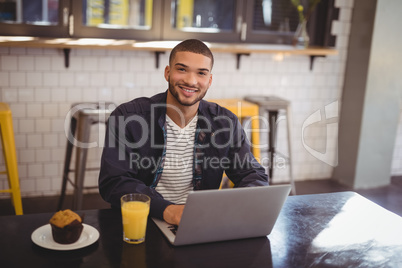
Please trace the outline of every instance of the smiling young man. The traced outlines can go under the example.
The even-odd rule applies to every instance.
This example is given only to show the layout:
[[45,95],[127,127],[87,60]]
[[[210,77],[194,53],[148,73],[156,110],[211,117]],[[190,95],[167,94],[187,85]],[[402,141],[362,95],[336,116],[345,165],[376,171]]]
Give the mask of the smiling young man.
[[101,196],[114,207],[120,207],[120,197],[127,193],[142,193],[151,197],[150,215],[178,225],[180,221],[188,193],[194,190],[219,189],[224,171],[236,187],[260,186],[268,184],[268,178],[263,167],[255,159],[250,150],[250,145],[236,116],[226,109],[203,100],[212,82],[213,53],[201,40],[191,39],[182,42],[172,49],[169,59],[169,65],[165,67],[164,76],[168,84],[168,90],[149,98],[139,98],[118,106],[109,118],[99,177],[99,188]]

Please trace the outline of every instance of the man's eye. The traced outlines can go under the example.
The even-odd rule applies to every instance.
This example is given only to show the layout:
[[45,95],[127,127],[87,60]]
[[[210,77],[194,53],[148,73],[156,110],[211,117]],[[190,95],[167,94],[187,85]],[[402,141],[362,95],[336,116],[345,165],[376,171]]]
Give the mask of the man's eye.
[[205,76],[206,74],[207,73],[201,72],[199,72],[200,75]]

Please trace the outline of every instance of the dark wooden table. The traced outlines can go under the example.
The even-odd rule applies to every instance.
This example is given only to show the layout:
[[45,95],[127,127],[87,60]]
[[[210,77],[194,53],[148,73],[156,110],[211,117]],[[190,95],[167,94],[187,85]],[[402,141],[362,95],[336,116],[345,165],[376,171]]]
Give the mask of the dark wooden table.
[[41,248],[31,241],[31,235],[34,230],[47,223],[52,214],[33,214],[21,216],[0,216],[0,267],[161,267],[165,268],[174,267],[342,267],[402,267],[402,218],[382,208],[352,191],[326,194],[292,196],[288,198],[272,233],[266,237],[179,247],[172,247],[151,220],[148,225],[146,242],[139,245],[130,245],[122,241],[121,216],[119,211],[111,210],[90,210],[78,212],[85,213],[85,223],[95,227],[100,233],[100,239],[89,247],[68,251],[58,251]]

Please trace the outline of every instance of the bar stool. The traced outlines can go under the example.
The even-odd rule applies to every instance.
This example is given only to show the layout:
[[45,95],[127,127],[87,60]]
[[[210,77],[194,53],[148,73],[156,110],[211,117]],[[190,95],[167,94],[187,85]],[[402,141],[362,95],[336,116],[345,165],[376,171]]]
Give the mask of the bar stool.
[[[97,188],[97,186],[84,187],[85,171],[92,170],[97,170],[100,168],[86,168],[87,155],[88,149],[92,146],[87,142],[89,142],[91,127],[93,124],[106,123],[112,111],[116,107],[114,103],[108,102],[98,103],[79,103],[73,104],[68,116],[72,118],[71,119],[67,139],[67,147],[65,156],[65,160],[63,172],[62,185],[61,193],[58,205],[58,210],[61,209],[64,201],[67,183],[68,182],[74,187],[73,200],[73,205],[72,209],[77,210],[82,209],[82,204],[83,190]],[[69,169],[74,146],[76,150],[75,169]],[[69,172],[74,172],[74,183],[69,177]]]
[[268,112],[269,134],[269,142],[268,149],[270,165],[269,166],[269,176],[272,180],[274,163],[274,159],[276,152],[276,136],[277,132],[276,123],[278,116],[279,110],[284,110],[286,113],[288,144],[288,150],[289,158],[288,156],[289,169],[290,181],[292,189],[292,194],[296,195],[296,189],[294,181],[291,160],[292,159],[291,154],[291,107],[290,102],[284,99],[274,96],[247,96],[244,100],[257,104],[260,108],[260,112],[262,117],[264,112]]
[[242,99],[238,99],[211,99],[207,101],[214,102],[227,109],[233,113],[241,120],[248,118],[251,118],[251,140],[252,144],[251,149],[254,156],[258,161],[260,158],[260,150],[259,145],[260,145],[259,122],[258,118],[259,114],[259,106],[250,102],[246,101]]
[[[251,141],[252,143],[251,150],[255,158],[258,160],[260,159],[260,150],[259,145],[260,145],[259,122],[258,117],[259,115],[259,109],[258,105],[249,102],[242,99],[238,99],[234,98],[235,99],[210,99],[207,101],[216,103],[234,113],[239,119],[243,121],[244,119],[251,118]],[[234,184],[225,176],[223,176],[220,188],[233,188]],[[252,118],[256,116],[257,118]]]
[[0,190],[0,193],[5,192],[11,194],[12,200],[14,207],[16,215],[22,215],[23,211],[22,204],[19,180],[15,143],[13,129],[12,114],[8,104],[4,103],[0,103],[0,124],[2,145],[6,168],[6,171],[0,172],[0,174],[7,174],[8,181],[9,185],[9,189]]

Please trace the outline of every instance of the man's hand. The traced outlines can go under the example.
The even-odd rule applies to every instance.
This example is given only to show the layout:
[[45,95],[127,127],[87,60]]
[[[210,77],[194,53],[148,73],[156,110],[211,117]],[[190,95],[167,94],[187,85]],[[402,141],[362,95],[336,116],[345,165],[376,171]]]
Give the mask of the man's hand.
[[171,205],[167,206],[163,213],[163,217],[166,222],[170,224],[179,225],[182,215],[184,209],[184,205]]

